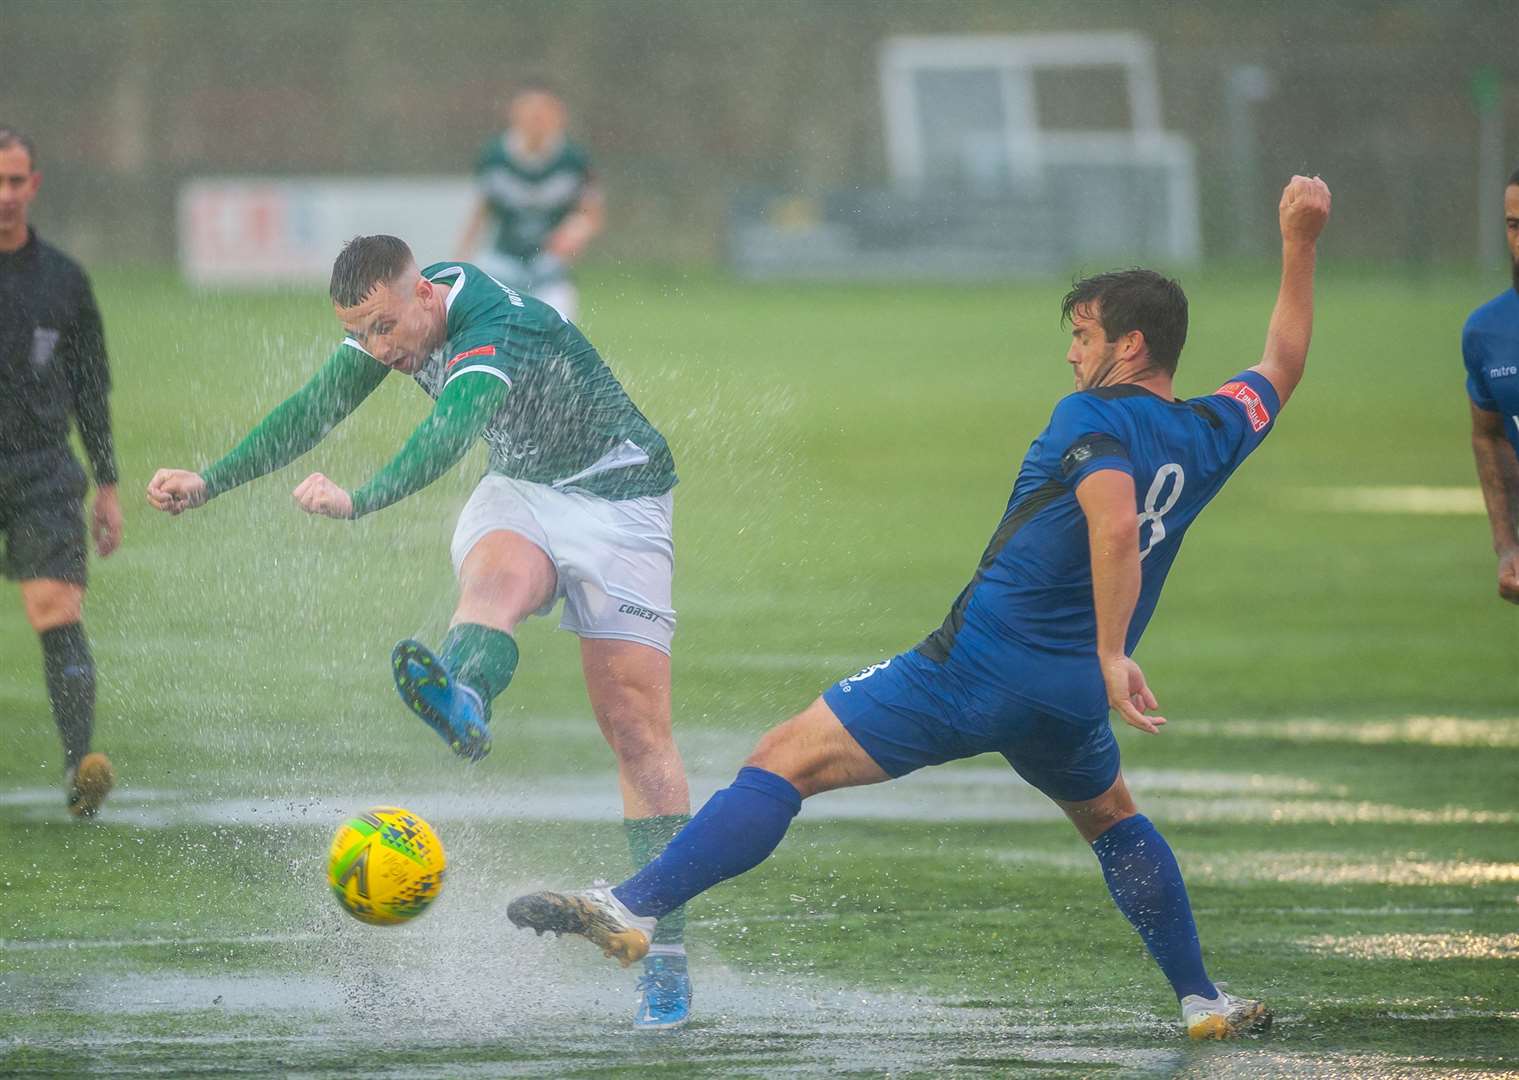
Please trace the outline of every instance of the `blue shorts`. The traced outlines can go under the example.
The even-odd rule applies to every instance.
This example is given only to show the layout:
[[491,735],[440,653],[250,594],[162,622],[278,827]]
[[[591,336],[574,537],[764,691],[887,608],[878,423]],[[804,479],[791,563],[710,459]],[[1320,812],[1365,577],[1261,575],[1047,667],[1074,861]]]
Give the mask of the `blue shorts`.
[[895,778],[924,767],[988,752],[1001,753],[1020,776],[1052,799],[1085,802],[1110,788],[1119,773],[1119,749],[1107,719],[1088,725],[1076,724],[1000,695],[991,706],[954,685],[939,664],[915,652],[906,652],[831,685],[821,696],[848,731],[887,774]]

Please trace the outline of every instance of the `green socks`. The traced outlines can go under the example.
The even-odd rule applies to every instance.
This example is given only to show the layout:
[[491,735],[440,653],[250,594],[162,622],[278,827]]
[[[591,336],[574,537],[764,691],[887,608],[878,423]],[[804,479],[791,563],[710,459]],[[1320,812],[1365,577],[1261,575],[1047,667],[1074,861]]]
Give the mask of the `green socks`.
[[[690,814],[678,814],[635,819],[623,819],[635,872],[643,868],[661,853],[670,841],[690,820]],[[686,919],[685,906],[680,906],[658,920],[651,945],[682,945]]]
[[518,663],[518,647],[512,636],[503,631],[477,624],[462,623],[452,627],[445,638],[440,653],[440,660],[455,679],[476,691],[484,704],[488,721],[491,702],[509,685]]

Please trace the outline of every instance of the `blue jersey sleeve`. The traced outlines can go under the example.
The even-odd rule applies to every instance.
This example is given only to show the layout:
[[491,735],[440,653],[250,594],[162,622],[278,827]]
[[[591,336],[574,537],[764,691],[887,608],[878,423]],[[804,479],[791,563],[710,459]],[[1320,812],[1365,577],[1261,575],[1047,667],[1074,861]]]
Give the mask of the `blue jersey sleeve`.
[[1471,401],[1477,408],[1492,412],[1500,411],[1497,403],[1491,394],[1486,377],[1486,360],[1483,336],[1473,325],[1474,319],[1469,318],[1463,328],[1461,344],[1463,359],[1467,374],[1466,383],[1467,392]]
[[1258,371],[1246,370],[1227,381],[1207,399],[1210,403],[1219,402],[1227,419],[1234,421],[1231,425],[1240,435],[1235,452],[1235,464],[1243,461],[1265,438],[1273,428],[1280,406],[1278,394],[1269,379]]
[[1060,482],[1072,491],[1088,476],[1095,472],[1112,469],[1134,475],[1127,443],[1127,431],[1116,411],[1099,399],[1083,393],[1068,395],[1058,403],[1052,415],[1046,436],[1050,450],[1059,456],[1058,475]]

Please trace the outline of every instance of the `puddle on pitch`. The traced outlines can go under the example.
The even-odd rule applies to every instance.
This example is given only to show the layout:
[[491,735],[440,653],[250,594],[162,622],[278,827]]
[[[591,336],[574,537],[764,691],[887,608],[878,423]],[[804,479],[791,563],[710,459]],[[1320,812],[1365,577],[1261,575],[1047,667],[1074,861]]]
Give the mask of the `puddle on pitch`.
[[89,1011],[118,1015],[131,1015],[147,1013],[184,1013],[202,1010],[221,1010],[229,1013],[270,1012],[316,1013],[338,1009],[343,1002],[343,988],[334,980],[308,975],[264,975],[208,976],[185,974],[161,975],[135,974],[114,977],[99,977],[88,980],[79,989],[81,1007]]
[[[244,797],[198,800],[174,791],[124,791],[102,827],[168,828],[187,824],[280,827],[330,822],[358,807],[382,803],[407,805],[435,822],[616,821],[622,812],[615,785],[587,785],[584,775],[544,776],[503,790],[323,794],[303,797]],[[1414,824],[1497,823],[1519,820],[1519,814],[1455,807],[1424,809],[1341,799],[1344,789],[1293,776],[1202,770],[1139,770],[1129,780],[1151,811],[1172,821],[1319,823],[1362,822]],[[1056,806],[1006,768],[959,767],[919,772],[892,784],[825,793],[808,804],[807,821],[1019,822],[1064,820]],[[54,790],[38,788],[10,793],[7,802],[32,820],[63,819]],[[691,777],[692,801],[698,805],[732,778],[726,774],[696,774]]]
[[[450,945],[397,968],[393,956],[370,955],[344,966],[333,951],[306,950],[306,958],[343,968],[334,974],[205,976],[166,973],[88,979],[69,996],[73,1008],[92,1014],[89,1034],[78,1038],[27,1037],[18,1044],[61,1049],[82,1048],[120,1066],[129,1055],[137,1073],[169,1073],[208,1050],[276,1057],[283,1071],[300,1073],[348,1050],[384,1051],[388,1045],[428,1051],[447,1075],[542,1075],[546,1064],[559,1074],[615,1067],[656,1070],[663,1063],[697,1064],[708,1074],[823,1076],[935,1071],[952,1059],[961,1067],[997,1068],[1012,1060],[1037,1065],[1145,1074],[1172,1071],[1181,1058],[1178,1050],[1112,1045],[1157,1032],[1162,1025],[1147,1017],[1088,1023],[1031,1022],[996,1009],[950,1006],[935,999],[852,990],[738,974],[721,966],[703,965],[698,974],[699,1017],[687,1032],[662,1039],[631,1031],[632,983],[624,974],[565,963],[555,947],[533,941],[517,951],[507,971],[499,970],[505,949],[487,947],[466,960]],[[163,1014],[151,1029],[137,1028],[145,1014]]]

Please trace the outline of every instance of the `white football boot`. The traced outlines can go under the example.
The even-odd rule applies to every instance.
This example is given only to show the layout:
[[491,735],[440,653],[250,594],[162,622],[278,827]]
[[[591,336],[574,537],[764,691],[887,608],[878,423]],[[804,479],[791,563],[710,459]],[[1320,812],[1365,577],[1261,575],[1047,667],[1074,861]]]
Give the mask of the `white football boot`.
[[507,910],[508,917],[515,925],[533,929],[540,935],[547,931],[576,934],[587,938],[601,948],[606,956],[617,959],[624,968],[644,958],[648,953],[656,922],[656,918],[636,916],[620,902],[608,887],[595,887],[567,893],[546,891],[520,896],[511,901]]
[[1220,1040],[1261,1034],[1269,1030],[1273,1017],[1269,1008],[1259,1001],[1238,997],[1226,992],[1223,984],[1216,984],[1218,997],[1211,999],[1196,995],[1188,995],[1181,1000],[1182,1017],[1189,1037],[1194,1040]]

